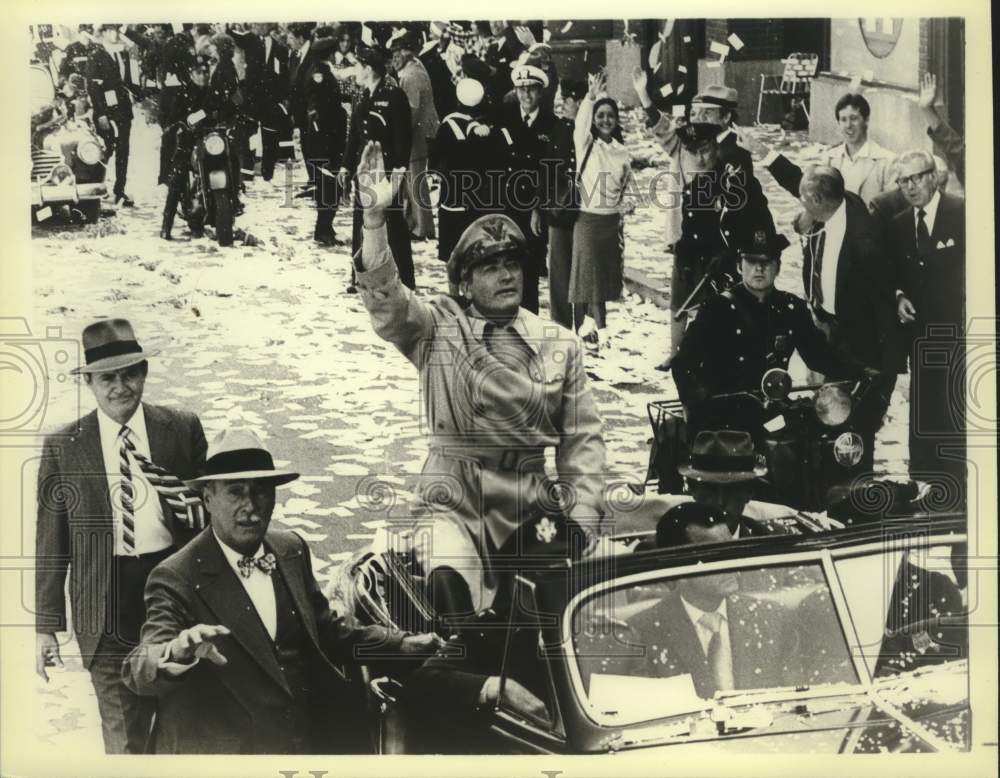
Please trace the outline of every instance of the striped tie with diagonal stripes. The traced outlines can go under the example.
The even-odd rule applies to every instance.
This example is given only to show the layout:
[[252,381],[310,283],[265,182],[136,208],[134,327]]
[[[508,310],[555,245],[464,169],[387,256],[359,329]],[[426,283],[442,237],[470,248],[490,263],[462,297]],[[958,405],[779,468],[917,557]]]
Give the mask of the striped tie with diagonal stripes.
[[[189,488],[177,477],[165,469],[155,464],[143,454],[137,450],[130,436],[132,431],[126,426],[122,430],[124,447],[139,466],[149,483],[164,499],[178,521],[196,530],[203,529],[206,525],[203,502],[198,494]],[[123,454],[123,461],[127,466],[127,458]]]
[[120,487],[123,533],[123,541],[126,552],[131,553],[135,551],[134,486],[132,479],[131,467],[128,455],[130,443],[129,437],[130,429],[124,424],[118,436],[121,442],[119,450],[119,467],[121,478]]

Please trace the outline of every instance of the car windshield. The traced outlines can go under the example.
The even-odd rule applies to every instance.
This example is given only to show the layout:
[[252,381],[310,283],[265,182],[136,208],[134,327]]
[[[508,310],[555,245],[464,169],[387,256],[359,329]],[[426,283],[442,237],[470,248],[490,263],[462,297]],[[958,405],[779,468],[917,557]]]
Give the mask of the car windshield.
[[[837,580],[830,581],[820,561],[691,572],[677,576],[637,576],[578,600],[569,620],[578,689],[593,720],[612,727],[705,711],[721,699],[747,704],[800,696],[860,693],[868,683],[966,657],[967,635],[963,589],[950,564],[965,546],[925,546],[892,550],[882,544],[856,552],[838,551],[832,567]],[[839,608],[832,592],[842,595]]]
[[648,580],[605,591],[581,604],[572,617],[573,641],[580,678],[595,719],[624,724],[706,709],[717,691],[765,689],[858,681],[845,636],[834,607],[828,583],[819,562],[694,574],[670,579]]

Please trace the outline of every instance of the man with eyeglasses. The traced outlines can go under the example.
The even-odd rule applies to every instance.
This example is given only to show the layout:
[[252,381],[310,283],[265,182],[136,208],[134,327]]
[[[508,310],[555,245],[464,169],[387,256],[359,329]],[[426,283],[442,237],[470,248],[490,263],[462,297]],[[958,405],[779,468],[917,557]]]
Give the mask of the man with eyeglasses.
[[[933,157],[928,151],[918,150],[904,153],[899,160],[897,183],[909,206],[892,220],[889,234],[892,253],[892,280],[896,290],[896,310],[901,329],[902,351],[910,356],[910,473],[912,478],[939,483],[948,495],[965,495],[964,384],[949,367],[964,364],[964,350],[955,350],[965,329],[965,225],[964,200],[939,191]],[[951,355],[942,368],[941,360],[922,358],[921,351],[929,357],[931,351]]]

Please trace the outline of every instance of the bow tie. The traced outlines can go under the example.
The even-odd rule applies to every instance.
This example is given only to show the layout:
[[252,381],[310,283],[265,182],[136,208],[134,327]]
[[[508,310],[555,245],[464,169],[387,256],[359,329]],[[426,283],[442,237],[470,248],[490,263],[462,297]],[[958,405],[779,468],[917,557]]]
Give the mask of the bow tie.
[[273,553],[270,552],[258,558],[246,556],[238,560],[237,565],[242,577],[249,578],[256,567],[258,569],[267,576],[271,575],[276,566],[276,559]]

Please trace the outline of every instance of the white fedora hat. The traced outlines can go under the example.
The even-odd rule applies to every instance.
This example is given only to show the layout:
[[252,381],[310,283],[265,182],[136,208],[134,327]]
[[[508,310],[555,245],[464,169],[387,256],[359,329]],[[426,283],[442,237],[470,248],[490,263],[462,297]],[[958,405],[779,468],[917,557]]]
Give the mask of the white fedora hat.
[[210,481],[231,480],[264,479],[272,482],[276,486],[285,484],[300,477],[298,472],[275,469],[273,457],[253,431],[246,429],[235,429],[221,431],[209,444],[203,474],[199,477],[185,482],[192,488],[199,487]]

